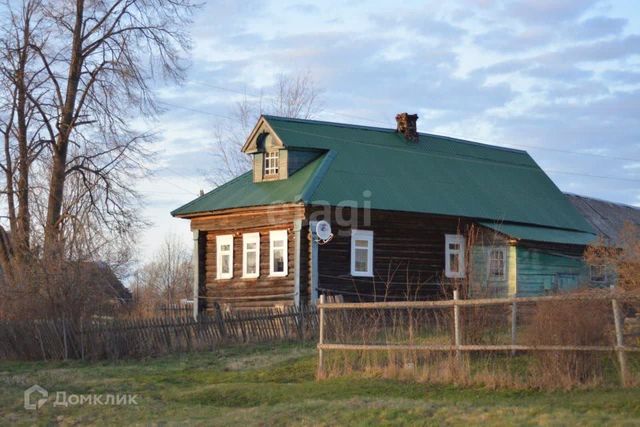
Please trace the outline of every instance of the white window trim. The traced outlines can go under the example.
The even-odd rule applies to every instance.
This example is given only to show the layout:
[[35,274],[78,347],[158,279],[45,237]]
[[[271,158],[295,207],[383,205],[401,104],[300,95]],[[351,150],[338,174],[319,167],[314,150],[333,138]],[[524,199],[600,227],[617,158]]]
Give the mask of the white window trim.
[[[607,283],[608,279],[608,276],[606,266],[602,265],[603,266],[595,265],[590,265],[589,268],[590,281],[593,283],[599,283],[597,284]],[[594,280],[593,271],[594,266],[595,267],[599,267],[603,268],[603,279],[601,280]]]
[[[260,274],[260,235],[257,231],[256,233],[247,233],[243,234],[243,254],[242,277],[245,278],[258,278]],[[248,273],[247,270],[248,265],[247,262],[247,252],[248,254],[247,245],[249,243],[256,243],[256,273]]]
[[[464,278],[466,266],[465,261],[465,239],[463,235],[445,234],[445,276],[449,278]],[[451,271],[450,258],[450,253],[458,253],[459,257],[458,265],[461,271],[455,272]],[[460,244],[460,250],[450,250],[449,245],[451,244]]]
[[[373,231],[369,230],[359,230],[353,229],[351,233],[351,252],[350,250],[351,258],[351,275],[359,277],[373,277]],[[356,263],[355,251],[356,247],[355,244],[356,240],[365,240],[368,242],[367,249],[367,272],[356,271],[355,265]]]
[[[229,279],[233,278],[234,262],[233,263],[234,254],[233,239],[233,235],[220,235],[216,237],[216,279]],[[230,268],[230,272],[225,274],[221,273],[222,257],[221,246],[226,244],[230,244],[230,258],[229,262]]]
[[[283,277],[288,275],[288,235],[287,230],[276,230],[274,231],[270,231],[269,255],[270,261],[270,271],[269,275],[273,277]],[[274,272],[274,242],[278,240],[284,240],[283,255],[284,272]]]
[[[500,281],[505,281],[507,278],[507,249],[504,247],[493,247],[488,249],[487,254],[487,272],[489,280]],[[493,251],[497,252],[501,252],[503,256],[503,264],[502,273],[501,277],[492,276],[491,271],[491,259],[492,261],[491,255]]]

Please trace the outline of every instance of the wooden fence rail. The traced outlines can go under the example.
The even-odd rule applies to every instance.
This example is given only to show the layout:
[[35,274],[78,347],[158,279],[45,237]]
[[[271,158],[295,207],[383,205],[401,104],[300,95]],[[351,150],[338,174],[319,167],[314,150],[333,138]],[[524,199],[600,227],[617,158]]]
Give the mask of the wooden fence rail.
[[261,309],[248,311],[226,312],[217,311],[212,315],[202,315],[197,321],[192,317],[180,317],[144,319],[114,319],[83,321],[58,320],[0,321],[0,359],[27,360],[96,359],[116,359],[130,357],[145,357],[174,352],[211,349],[220,346],[230,344],[273,342],[289,340],[308,340],[317,338],[318,321],[315,307],[293,307]]
[[[325,377],[325,351],[333,350],[366,352],[371,351],[450,352],[458,357],[463,352],[524,352],[555,351],[560,352],[611,352],[617,354],[621,385],[625,386],[629,384],[627,356],[629,352],[640,352],[640,347],[624,345],[624,322],[625,316],[620,307],[620,302],[640,302],[640,298],[636,296],[623,295],[616,292],[607,292],[558,296],[514,298],[479,299],[459,300],[457,291],[453,291],[453,299],[436,301],[377,302],[357,303],[327,303],[324,296],[320,296],[320,302],[318,306],[319,329],[318,346],[318,378]],[[327,312],[332,311],[345,313],[357,310],[404,310],[427,309],[448,309],[452,309],[453,332],[452,344],[448,345],[435,344],[391,343],[377,344],[364,342],[360,344],[327,342]],[[588,301],[611,301],[611,305],[615,342],[610,345],[529,345],[517,344],[518,306],[524,304],[551,302]],[[463,344],[460,307],[483,307],[500,305],[510,307],[510,344],[494,345],[485,345]],[[365,323],[365,327],[371,327]]]

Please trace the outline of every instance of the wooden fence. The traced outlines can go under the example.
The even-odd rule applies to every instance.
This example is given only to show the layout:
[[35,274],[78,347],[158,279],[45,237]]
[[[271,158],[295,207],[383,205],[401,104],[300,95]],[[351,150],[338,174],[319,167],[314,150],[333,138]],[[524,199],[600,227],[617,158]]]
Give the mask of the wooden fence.
[[[550,351],[557,352],[616,352],[621,382],[624,386],[629,383],[627,353],[632,352],[640,352],[640,346],[625,345],[625,314],[620,306],[622,302],[638,302],[638,297],[631,297],[616,293],[583,294],[522,298],[501,298],[460,300],[455,290],[452,300],[355,303],[329,303],[321,295],[318,307],[319,316],[318,361],[318,377],[325,377],[325,352],[332,350],[368,352],[376,351],[395,352],[401,351],[410,352],[450,352],[459,358],[461,352],[505,352],[513,354],[520,352]],[[524,305],[551,302],[584,301],[605,301],[610,301],[610,316],[615,334],[614,341],[609,345],[583,345],[563,344],[559,345],[531,344],[517,344],[520,307]],[[361,343],[339,343],[327,341],[327,316],[330,312],[343,314],[359,310],[402,311],[411,311],[425,309],[446,311],[451,310],[447,315],[452,321],[452,336],[449,344],[417,343],[412,339],[402,343],[376,343],[366,342],[373,335],[369,329],[375,328],[372,321],[363,320],[361,328],[369,331],[360,335],[360,331],[353,331],[358,323],[354,317],[342,316],[339,322],[348,323],[351,329],[347,335],[354,336],[365,341]],[[502,306],[509,307],[509,344],[463,344],[463,320],[460,312],[461,308],[485,307]],[[393,326],[389,326],[389,322],[383,321],[383,328],[398,327],[397,323],[402,323],[401,316],[393,319]],[[384,338],[386,333],[376,335]],[[638,333],[631,334],[637,339]],[[404,328],[410,328],[407,323]]]
[[259,309],[247,311],[227,312],[217,311],[209,316],[202,315],[197,321],[192,317],[184,317],[119,320],[115,319],[95,320],[88,322],[61,320],[39,320],[16,322],[0,322],[0,359],[27,360],[50,360],[73,359],[91,360],[154,356],[167,353],[211,349],[222,345],[316,339],[318,326],[316,307],[292,307]]

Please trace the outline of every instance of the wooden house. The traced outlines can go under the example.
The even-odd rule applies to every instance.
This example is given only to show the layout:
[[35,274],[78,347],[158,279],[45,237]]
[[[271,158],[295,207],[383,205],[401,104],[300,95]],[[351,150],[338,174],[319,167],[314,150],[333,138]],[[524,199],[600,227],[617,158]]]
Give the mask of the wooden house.
[[[581,257],[586,245],[595,239],[596,232],[526,152],[415,131],[417,116],[404,113],[396,116],[397,128],[387,129],[262,115],[241,151],[253,158],[253,169],[173,211],[172,215],[190,220],[195,245],[194,287],[199,299],[199,310],[210,309],[214,303],[242,307],[314,303],[320,294],[341,295],[347,300],[385,300],[435,298],[456,286],[476,295],[536,295],[574,287],[587,278]],[[330,225],[331,238],[320,239],[316,234],[317,223],[323,221]]]

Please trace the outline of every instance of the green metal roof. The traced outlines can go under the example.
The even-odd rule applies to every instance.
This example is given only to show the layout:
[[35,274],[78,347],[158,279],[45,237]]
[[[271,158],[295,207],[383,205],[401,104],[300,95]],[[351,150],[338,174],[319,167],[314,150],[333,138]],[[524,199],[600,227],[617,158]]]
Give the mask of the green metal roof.
[[570,230],[545,227],[502,223],[480,222],[481,225],[489,228],[516,239],[543,242],[579,245],[587,245],[596,241],[597,237],[595,234]]
[[274,204],[298,202],[302,201],[307,193],[314,188],[314,183],[319,179],[319,174],[323,169],[323,164],[328,163],[334,156],[330,153],[322,155],[290,176],[289,179],[264,182],[258,184],[254,183],[252,170],[207,193],[171,212],[174,216],[239,207],[260,206]]
[[280,201],[287,202],[298,201],[310,204],[328,203],[334,205],[349,203],[383,210],[418,212],[531,224],[592,232],[591,227],[568,201],[564,195],[526,152],[440,136],[421,133],[418,142],[408,142],[396,130],[316,121],[263,116],[286,147],[321,149],[329,153],[282,181],[253,183],[249,173],[174,211],[172,215],[182,215],[228,208],[263,205]]

